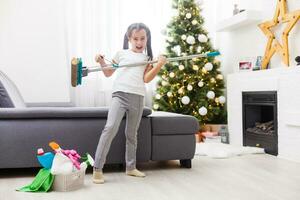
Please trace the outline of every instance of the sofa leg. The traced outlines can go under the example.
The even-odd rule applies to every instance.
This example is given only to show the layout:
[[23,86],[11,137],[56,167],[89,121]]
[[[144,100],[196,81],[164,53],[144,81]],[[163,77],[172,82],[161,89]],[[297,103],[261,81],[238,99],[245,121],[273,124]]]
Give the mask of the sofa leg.
[[183,159],[185,160],[180,160],[180,163],[181,167],[186,168],[191,168],[192,166],[192,164],[191,159]]
[[118,164],[118,168],[121,170],[125,169],[124,168],[124,164],[122,163],[120,164]]

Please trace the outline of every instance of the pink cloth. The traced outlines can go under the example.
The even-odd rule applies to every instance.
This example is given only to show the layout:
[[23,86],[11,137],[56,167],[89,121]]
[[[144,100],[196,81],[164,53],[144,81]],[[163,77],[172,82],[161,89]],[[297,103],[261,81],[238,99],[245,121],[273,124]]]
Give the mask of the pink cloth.
[[73,150],[61,150],[61,152],[69,158],[72,162],[75,167],[79,170],[80,170],[80,164],[79,160],[81,157],[76,151],[72,149]]

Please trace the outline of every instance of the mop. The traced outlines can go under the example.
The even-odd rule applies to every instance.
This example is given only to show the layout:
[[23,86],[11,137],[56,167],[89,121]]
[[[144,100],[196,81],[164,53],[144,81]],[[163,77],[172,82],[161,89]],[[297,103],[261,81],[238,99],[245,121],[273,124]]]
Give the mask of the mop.
[[[78,86],[76,85],[81,85],[82,81],[82,77],[89,76],[87,75],[91,72],[102,71],[108,69],[114,69],[126,67],[135,67],[142,66],[150,64],[153,64],[158,62],[158,60],[140,62],[121,65],[116,64],[114,63],[110,63],[105,65],[101,67],[99,66],[95,66],[89,67],[83,66],[81,58],[73,58],[71,62],[71,85],[74,87]],[[167,58],[167,62],[171,62],[190,59],[204,57],[212,57],[220,55],[220,53],[216,51],[217,52],[211,52],[203,54],[197,54],[185,56],[169,58]]]

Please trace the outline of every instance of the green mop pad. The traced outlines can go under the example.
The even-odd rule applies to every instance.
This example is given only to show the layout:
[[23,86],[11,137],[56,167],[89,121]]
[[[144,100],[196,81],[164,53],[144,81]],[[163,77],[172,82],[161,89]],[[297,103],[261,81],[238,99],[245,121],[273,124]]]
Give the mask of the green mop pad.
[[19,189],[17,189],[17,191],[28,192],[46,192],[50,189],[52,185],[54,180],[54,176],[51,174],[49,169],[43,168],[44,169],[40,169],[40,170],[36,176],[32,183]]

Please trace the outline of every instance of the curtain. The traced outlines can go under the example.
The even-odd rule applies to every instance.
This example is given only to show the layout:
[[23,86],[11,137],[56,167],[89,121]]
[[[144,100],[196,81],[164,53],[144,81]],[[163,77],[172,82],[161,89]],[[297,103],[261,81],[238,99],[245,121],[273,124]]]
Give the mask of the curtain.
[[[139,22],[143,22],[150,28],[152,36],[152,48],[155,57],[164,51],[164,36],[162,32],[166,27],[167,23],[171,20],[172,15],[171,0],[117,0],[64,0],[62,3],[63,11],[62,15],[64,19],[65,27],[66,54],[68,61],[73,57],[81,57],[85,66],[93,66],[97,65],[94,60],[95,55],[100,53],[105,55],[106,59],[111,59],[118,50],[122,49],[124,35],[127,28],[131,23]],[[109,106],[111,95],[112,84],[115,77],[114,76],[107,78],[100,72],[89,73],[88,77],[84,77],[82,85],[72,89],[71,93],[71,97],[76,106]],[[146,85],[147,90],[145,100],[146,106],[152,107],[152,97],[155,91],[155,80]]]

